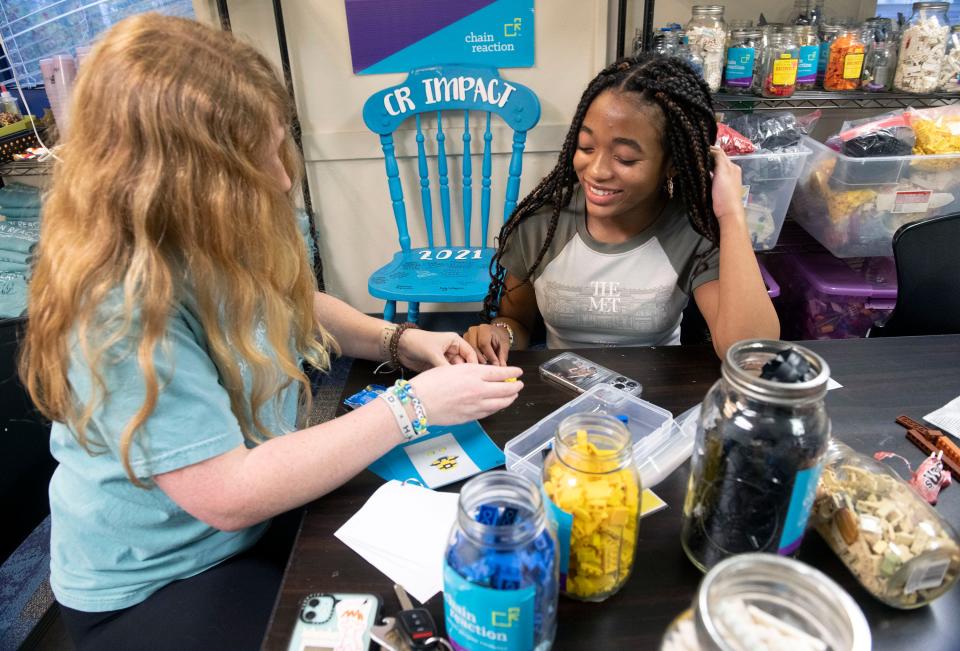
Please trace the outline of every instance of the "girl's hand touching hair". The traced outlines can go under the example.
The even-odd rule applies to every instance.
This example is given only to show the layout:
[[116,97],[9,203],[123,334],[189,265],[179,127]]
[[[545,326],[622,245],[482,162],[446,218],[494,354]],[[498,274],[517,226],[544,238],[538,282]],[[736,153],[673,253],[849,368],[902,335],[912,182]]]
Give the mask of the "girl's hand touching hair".
[[714,167],[712,185],[712,199],[713,209],[718,221],[722,225],[736,220],[745,221],[745,212],[743,206],[742,183],[742,172],[739,166],[733,163],[723,150],[716,146],[712,146],[710,151],[714,161]]
[[431,425],[452,425],[483,418],[510,405],[516,398],[523,386],[522,381],[506,382],[511,378],[518,378],[522,373],[521,369],[514,367],[498,367],[473,364],[462,364],[431,369],[418,375],[410,381],[423,404]]
[[477,356],[472,347],[458,335],[452,332],[433,332],[416,329],[408,329],[403,332],[399,341],[398,355],[404,366],[412,370],[421,371],[434,367],[477,362]]

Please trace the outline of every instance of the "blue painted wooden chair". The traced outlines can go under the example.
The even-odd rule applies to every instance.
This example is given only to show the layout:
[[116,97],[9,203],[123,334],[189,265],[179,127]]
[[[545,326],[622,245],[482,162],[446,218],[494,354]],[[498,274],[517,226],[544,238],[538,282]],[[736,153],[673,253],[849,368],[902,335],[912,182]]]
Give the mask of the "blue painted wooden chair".
[[[517,203],[526,133],[540,120],[540,106],[535,94],[522,85],[502,79],[495,68],[439,66],[412,71],[402,84],[379,91],[365,102],[363,115],[366,126],[380,136],[393,212],[399,236],[400,249],[388,264],[376,270],[369,278],[368,290],[372,296],[386,300],[384,319],[394,320],[397,301],[408,301],[408,321],[417,322],[420,302],[470,302],[482,300],[487,292],[494,249],[487,245],[493,187],[491,176],[492,142],[491,118],[496,113],[513,131],[513,144],[504,191],[502,219],[509,217]],[[394,138],[395,130],[411,116],[415,119],[421,214],[425,225],[428,246],[412,248]],[[451,196],[445,128],[450,131],[453,125],[462,125],[462,211],[464,242],[454,244],[451,231]],[[436,116],[436,162],[444,245],[436,246],[433,231],[433,203],[424,124],[420,121],[424,115]],[[471,147],[471,114],[476,116],[483,135],[480,193],[481,238],[477,245],[471,244],[471,227],[473,216],[473,154]]]

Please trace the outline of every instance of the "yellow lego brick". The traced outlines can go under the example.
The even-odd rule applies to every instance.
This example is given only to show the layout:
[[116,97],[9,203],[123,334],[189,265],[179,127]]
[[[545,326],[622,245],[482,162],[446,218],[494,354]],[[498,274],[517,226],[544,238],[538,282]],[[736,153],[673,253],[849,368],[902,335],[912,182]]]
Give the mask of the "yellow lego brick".
[[[627,524],[628,520],[630,520],[631,513],[629,509],[625,507],[618,507],[610,509],[607,522],[609,525],[618,526],[623,526]],[[633,515],[635,516],[635,511]]]

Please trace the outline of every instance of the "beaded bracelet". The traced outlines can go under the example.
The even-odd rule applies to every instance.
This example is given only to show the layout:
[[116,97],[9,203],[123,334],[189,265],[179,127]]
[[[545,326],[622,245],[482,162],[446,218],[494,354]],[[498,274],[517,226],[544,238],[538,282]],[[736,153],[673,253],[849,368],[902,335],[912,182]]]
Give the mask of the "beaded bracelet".
[[396,369],[402,368],[402,363],[399,357],[399,346],[400,338],[405,331],[409,329],[418,329],[417,325],[411,322],[404,322],[396,327],[389,342],[390,364]]
[[422,402],[418,399],[413,390],[413,386],[406,380],[401,379],[396,381],[395,385],[390,389],[403,405],[410,403],[414,411],[415,417],[412,421],[412,425],[415,431],[417,436],[425,434],[428,429],[428,423],[426,413]]
[[390,343],[398,327],[398,326],[394,324],[388,324],[382,328],[379,344],[379,361],[391,362]]
[[506,331],[508,335],[508,347],[511,348],[513,347],[515,341],[515,337],[514,332],[511,326],[507,323],[503,321],[493,321],[492,324],[493,326],[498,327]]
[[408,441],[416,437],[417,433],[404,407],[399,398],[390,391],[379,394],[378,398],[383,399],[390,408],[405,440]]

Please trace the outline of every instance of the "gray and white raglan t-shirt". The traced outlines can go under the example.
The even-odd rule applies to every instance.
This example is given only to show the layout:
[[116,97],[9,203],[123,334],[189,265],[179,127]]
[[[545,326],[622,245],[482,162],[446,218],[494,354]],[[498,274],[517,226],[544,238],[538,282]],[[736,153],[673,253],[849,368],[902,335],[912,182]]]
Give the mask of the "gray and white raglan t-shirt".
[[[703,284],[719,278],[719,251],[692,229],[680,201],[671,201],[656,222],[641,233],[622,243],[609,244],[596,241],[587,230],[584,197],[578,190],[570,206],[561,211],[555,235],[539,267],[531,278],[540,312],[545,321],[548,348],[570,348],[596,346],[646,346],[679,344],[682,313],[693,290]],[[548,231],[551,209],[545,208],[523,221],[507,243],[501,263],[512,276],[523,278],[537,256]]]

